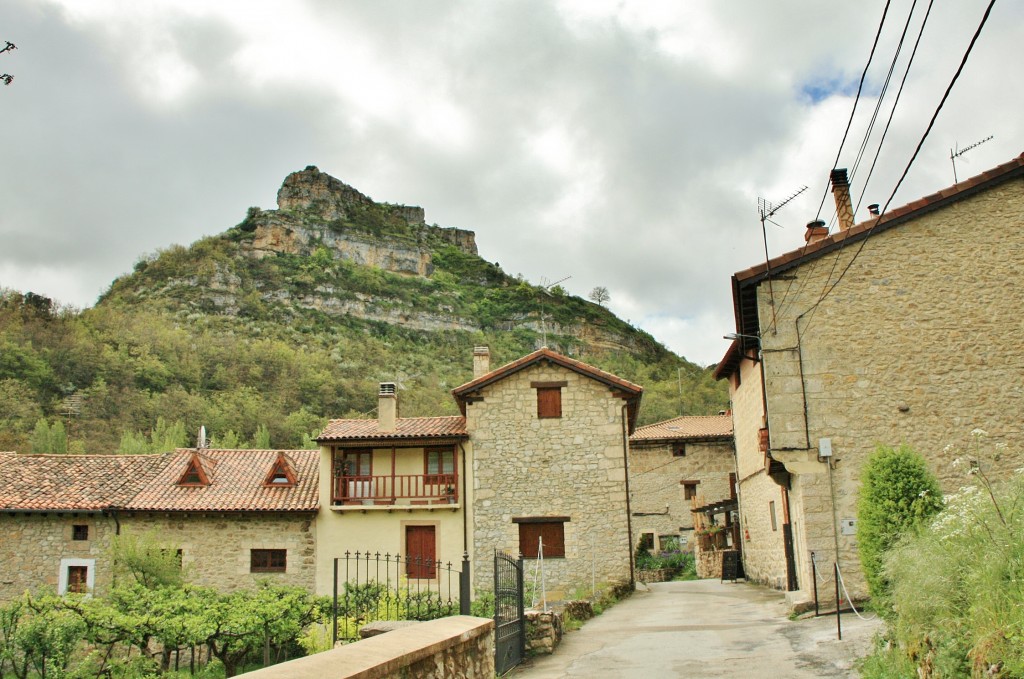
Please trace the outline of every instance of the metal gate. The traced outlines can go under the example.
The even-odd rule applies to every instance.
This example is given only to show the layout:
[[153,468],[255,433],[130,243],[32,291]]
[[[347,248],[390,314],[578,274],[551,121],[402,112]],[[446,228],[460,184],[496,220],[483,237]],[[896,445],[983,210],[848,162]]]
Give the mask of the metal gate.
[[505,673],[523,661],[525,650],[525,632],[523,562],[522,556],[515,558],[506,553],[496,550],[494,560],[495,626],[495,670],[500,675]]

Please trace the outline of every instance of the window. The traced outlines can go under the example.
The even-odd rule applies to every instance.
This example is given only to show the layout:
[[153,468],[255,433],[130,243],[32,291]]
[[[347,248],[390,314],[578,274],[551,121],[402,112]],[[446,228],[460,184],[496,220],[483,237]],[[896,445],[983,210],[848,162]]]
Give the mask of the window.
[[296,485],[296,478],[291,466],[283,454],[279,454],[278,457],[264,481],[264,486],[281,487],[292,487]]
[[640,539],[639,545],[639,549],[644,550],[650,551],[654,550],[655,544],[654,537],[654,533],[642,533]]
[[67,586],[66,591],[73,593],[86,593],[88,590],[87,582],[88,578],[88,566],[69,566],[67,572]]
[[519,525],[519,543],[520,551],[525,558],[537,558],[541,555],[545,558],[565,558],[564,523],[568,521],[568,517],[532,517],[528,518],[516,518],[512,520]]
[[196,487],[205,486],[209,485],[209,479],[197,456],[193,455],[184,472],[178,481],[178,485]]
[[686,453],[686,448],[685,444],[681,443],[673,446],[672,453],[673,457],[685,457]]
[[72,540],[77,541],[85,541],[89,539],[89,529],[88,525],[78,524],[72,525]]
[[286,549],[251,549],[251,555],[250,572],[286,572]]
[[561,388],[567,386],[567,382],[532,382],[531,387],[537,390],[537,410],[538,418],[562,418]]
[[[431,477],[450,476],[455,474],[455,455],[454,448],[446,447],[441,448],[427,448],[424,452],[424,456],[425,474]],[[428,479],[428,482],[439,482],[444,479],[439,478]]]
[[683,487],[684,495],[684,500],[691,500],[697,496],[697,487],[700,482],[695,480],[685,480],[680,482]]

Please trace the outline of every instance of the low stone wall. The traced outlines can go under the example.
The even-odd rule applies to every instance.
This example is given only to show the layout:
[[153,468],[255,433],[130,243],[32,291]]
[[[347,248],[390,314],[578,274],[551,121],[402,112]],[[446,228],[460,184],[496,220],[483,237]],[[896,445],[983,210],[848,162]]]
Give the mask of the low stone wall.
[[491,679],[495,676],[493,620],[468,616],[454,616],[422,623],[369,638],[328,651],[261,669],[244,675],[256,679],[367,679],[415,677],[419,679]]
[[663,569],[642,569],[636,571],[636,577],[637,581],[644,583],[664,582],[673,579],[676,573],[676,569],[667,568]]
[[526,652],[528,656],[543,655],[551,655],[560,642],[563,634],[563,623],[561,614],[554,611],[548,611],[526,610],[525,614],[527,622]]

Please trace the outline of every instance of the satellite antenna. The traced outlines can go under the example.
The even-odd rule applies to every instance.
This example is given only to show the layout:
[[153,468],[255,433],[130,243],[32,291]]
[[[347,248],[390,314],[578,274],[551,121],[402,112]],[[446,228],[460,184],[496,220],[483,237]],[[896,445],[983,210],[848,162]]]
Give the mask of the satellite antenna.
[[[541,289],[544,294],[551,297],[550,289],[559,284],[571,278],[571,275],[550,283],[546,283],[546,278],[542,277],[541,280]],[[542,296],[540,302],[541,319],[543,346],[547,347],[547,333],[544,309],[544,301]]]
[[957,158],[963,155],[968,151],[994,138],[994,134],[977,142],[973,143],[962,149],[956,150],[956,145],[950,152],[950,157],[953,168],[954,176],[954,184],[958,183],[958,180],[956,170],[956,158]]
[[774,333],[776,321],[776,310],[771,277],[768,276],[769,270],[769,257],[765,223],[770,222],[782,229],[781,225],[771,219],[781,208],[805,191],[808,187],[805,185],[778,203],[773,203],[762,198],[758,197],[758,209],[762,230],[766,261],[766,268],[765,272],[768,282],[772,311],[772,325]]

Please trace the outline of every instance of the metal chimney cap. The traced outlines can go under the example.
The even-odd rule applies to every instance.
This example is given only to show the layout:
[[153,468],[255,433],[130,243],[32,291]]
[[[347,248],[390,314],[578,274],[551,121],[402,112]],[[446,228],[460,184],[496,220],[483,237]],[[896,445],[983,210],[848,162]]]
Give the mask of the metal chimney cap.
[[385,396],[386,395],[396,395],[396,384],[392,382],[382,382],[379,386],[379,395]]

